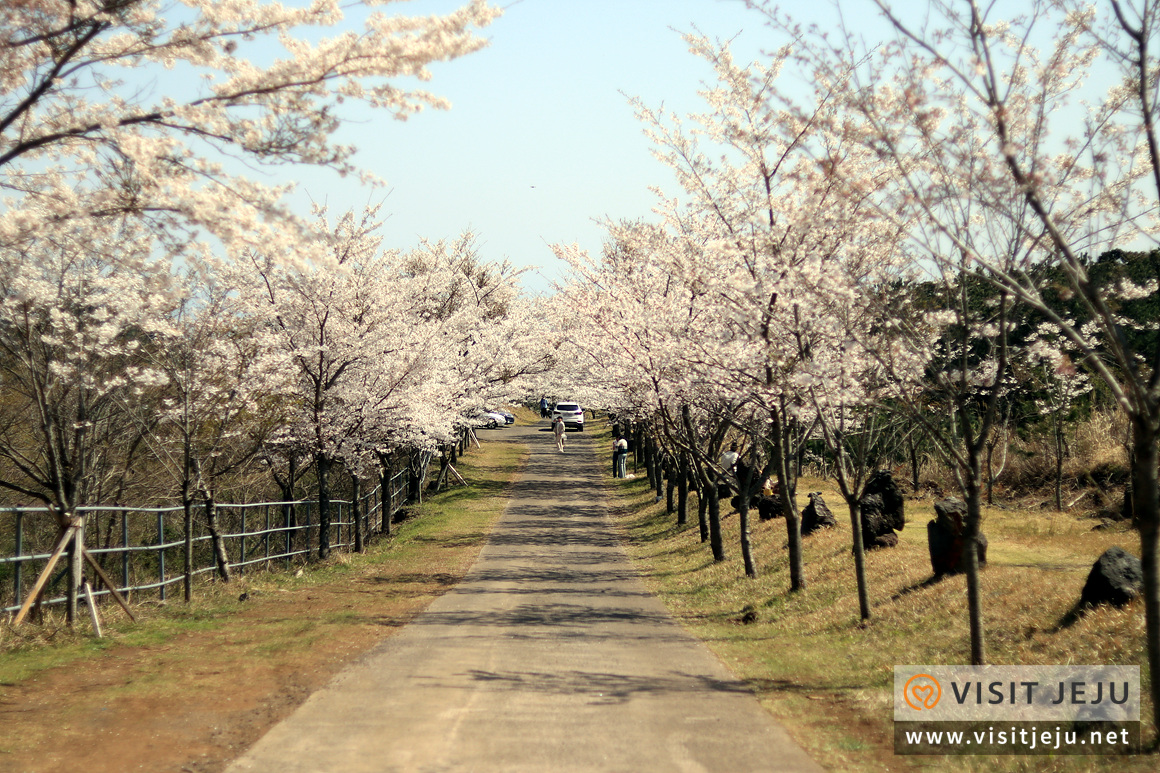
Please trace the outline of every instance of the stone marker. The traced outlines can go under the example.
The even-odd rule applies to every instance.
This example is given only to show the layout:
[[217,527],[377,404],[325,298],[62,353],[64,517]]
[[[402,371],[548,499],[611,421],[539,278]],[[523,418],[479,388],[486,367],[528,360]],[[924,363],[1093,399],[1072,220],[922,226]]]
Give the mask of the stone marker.
[[898,538],[894,532],[904,529],[904,500],[901,490],[888,471],[880,470],[873,474],[868,482],[860,504],[863,546],[867,549],[874,549],[897,546]]
[[754,498],[755,505],[759,513],[760,520],[769,520],[783,517],[783,505],[779,496],[772,496],[762,495]]
[[801,532],[803,536],[810,534],[823,528],[832,528],[837,525],[836,520],[824,501],[820,492],[812,492],[808,494],[809,502],[801,513]]
[[[966,514],[966,504],[961,499],[950,497],[935,503],[936,519],[927,523],[928,539],[928,548],[933,571],[936,576],[955,574],[965,571],[965,550],[966,542],[964,537]],[[981,532],[976,540],[979,565],[986,565],[987,539]]]
[[1093,606],[1103,603],[1108,603],[1118,607],[1126,604],[1139,595],[1142,591],[1143,579],[1142,565],[1140,560],[1116,545],[1106,550],[1093,565],[1081,593],[1080,606]]
[[881,512],[888,520],[893,530],[898,531],[903,530],[905,525],[904,510],[904,497],[900,488],[889,471],[879,470],[874,473],[868,481],[864,492],[863,499],[870,496],[878,496],[881,500]]

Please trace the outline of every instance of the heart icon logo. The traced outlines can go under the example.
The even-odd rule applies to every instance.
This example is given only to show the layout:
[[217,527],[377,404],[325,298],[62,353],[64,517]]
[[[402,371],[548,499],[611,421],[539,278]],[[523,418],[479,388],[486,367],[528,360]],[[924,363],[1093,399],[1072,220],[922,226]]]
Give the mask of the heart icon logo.
[[918,674],[909,679],[904,688],[904,699],[907,705],[917,711],[935,709],[941,698],[941,686],[937,680],[926,674]]

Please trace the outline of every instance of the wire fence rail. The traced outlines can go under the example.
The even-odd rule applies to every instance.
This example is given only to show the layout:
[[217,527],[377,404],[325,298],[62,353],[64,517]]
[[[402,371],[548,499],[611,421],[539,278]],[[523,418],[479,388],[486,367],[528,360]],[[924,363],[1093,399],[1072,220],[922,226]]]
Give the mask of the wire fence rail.
[[[142,507],[90,506],[76,509],[86,518],[85,547],[112,579],[119,570],[118,592],[139,601],[155,591],[159,600],[165,600],[170,586],[186,581],[185,563],[184,508],[180,506],[146,508]],[[291,567],[295,562],[304,563],[317,555],[320,533],[317,521],[318,500],[286,501],[215,505],[219,537],[225,546],[229,570],[241,574],[252,568]],[[0,507],[0,535],[11,536],[12,553],[0,556],[0,611],[8,615],[20,609],[38,574],[51,555],[46,538],[56,534],[56,515],[47,507]],[[385,493],[381,484],[357,499],[357,509],[351,500],[331,499],[330,549],[348,551],[380,531],[403,509],[409,494],[408,469],[404,468],[388,478]],[[194,506],[194,533],[190,579],[219,570],[202,502]],[[58,594],[58,587],[67,586],[67,567],[54,575],[41,605],[63,604],[68,598]],[[95,597],[109,596],[111,591],[105,586],[93,591]]]

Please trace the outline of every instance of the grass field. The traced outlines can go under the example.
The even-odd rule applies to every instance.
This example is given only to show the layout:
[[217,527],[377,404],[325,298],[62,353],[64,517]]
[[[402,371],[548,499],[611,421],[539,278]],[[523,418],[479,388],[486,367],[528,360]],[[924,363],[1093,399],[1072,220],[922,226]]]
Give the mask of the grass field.
[[[892,682],[894,665],[969,663],[965,579],[958,576],[932,584],[925,525],[934,516],[932,499],[907,500],[907,525],[896,548],[868,553],[867,570],[873,618],[867,627],[859,626],[848,511],[831,483],[811,478],[799,481],[799,511],[807,492],[822,491],[840,526],[804,538],[807,591],[790,595],[784,519],[752,523],[759,577],[745,578],[741,561],[737,514],[723,520],[729,560],[714,564],[708,545],[700,543],[694,507],[689,526],[679,531],[664,502],[656,503],[642,469],[635,479],[607,479],[614,519],[645,579],[687,629],[706,642],[736,674],[752,683],[767,707],[813,755],[830,769],[875,771],[904,769],[1030,771],[1155,771],[1159,764],[1155,755],[1128,757],[903,757],[893,755]],[[1147,695],[1142,608],[1099,609],[1067,624],[1091,565],[1106,548],[1116,544],[1139,556],[1139,538],[1131,531],[1092,531],[1093,521],[1051,511],[992,508],[985,513],[984,531],[990,541],[989,562],[982,575],[988,662],[996,664],[1142,664]],[[1155,738],[1150,704],[1144,703],[1144,739]],[[606,428],[599,436],[602,453],[610,455],[611,437]],[[756,622],[744,625],[740,619],[748,609],[756,613]]]

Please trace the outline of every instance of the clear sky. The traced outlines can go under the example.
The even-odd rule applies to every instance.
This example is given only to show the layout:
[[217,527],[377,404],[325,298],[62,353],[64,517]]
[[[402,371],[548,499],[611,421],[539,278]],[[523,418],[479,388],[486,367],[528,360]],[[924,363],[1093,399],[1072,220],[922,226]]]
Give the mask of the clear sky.
[[[527,290],[544,292],[563,272],[548,245],[574,242],[591,251],[599,251],[603,235],[599,220],[648,217],[656,199],[649,186],[673,189],[673,176],[656,160],[624,94],[683,113],[701,108],[695,91],[710,73],[706,65],[689,53],[678,32],[696,28],[713,37],[737,38],[738,52],[749,56],[776,43],[760,16],[737,0],[498,0],[506,13],[484,32],[491,44],[479,53],[433,67],[434,79],[423,86],[453,102],[451,111],[428,111],[403,123],[384,115],[368,114],[344,127],[339,140],[359,147],[358,164],[388,182],[385,189],[371,190],[321,171],[299,171],[300,198],[324,202],[335,212],[384,201],[386,245],[405,249],[421,238],[451,238],[471,227],[478,235],[483,257],[541,269],[524,277]],[[387,6],[391,12],[418,15],[447,12],[461,5],[455,0],[412,0]],[[837,15],[831,0],[787,0],[781,7],[820,20]]]

